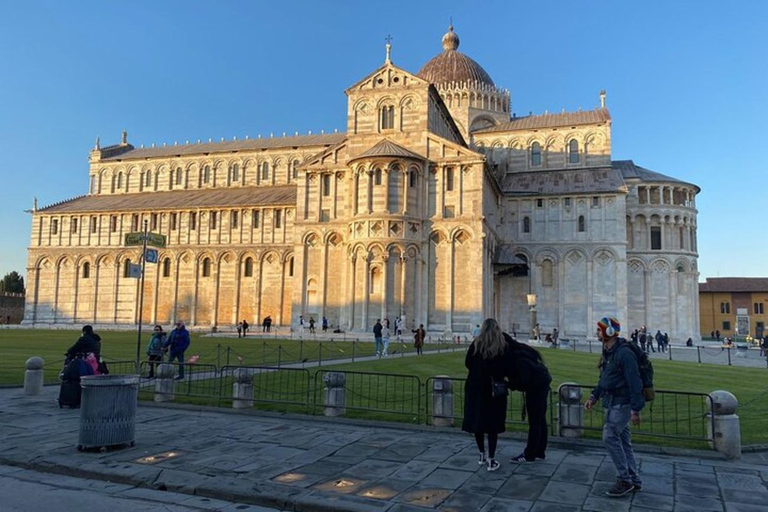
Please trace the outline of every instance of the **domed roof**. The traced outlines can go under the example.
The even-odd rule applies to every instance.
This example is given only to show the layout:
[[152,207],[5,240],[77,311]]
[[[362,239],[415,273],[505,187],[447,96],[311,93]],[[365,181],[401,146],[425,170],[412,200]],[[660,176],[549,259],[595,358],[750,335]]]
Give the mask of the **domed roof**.
[[418,73],[419,77],[436,85],[449,82],[458,81],[478,82],[495,87],[494,82],[486,71],[475,61],[457,50],[460,43],[458,35],[454,33],[453,26],[449,26],[449,31],[442,37],[442,44],[444,51],[425,64]]

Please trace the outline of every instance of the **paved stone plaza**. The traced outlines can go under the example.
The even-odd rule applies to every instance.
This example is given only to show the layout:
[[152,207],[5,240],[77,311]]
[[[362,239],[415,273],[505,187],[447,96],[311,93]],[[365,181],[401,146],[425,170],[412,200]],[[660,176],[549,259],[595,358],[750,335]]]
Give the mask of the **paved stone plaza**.
[[[473,439],[461,432],[403,425],[388,426],[271,415],[141,405],[138,409],[136,447],[104,453],[80,453],[76,451],[79,410],[60,410],[54,401],[58,387],[47,387],[42,396],[26,397],[21,389],[0,390],[0,464],[126,485],[135,496],[149,489],[295,511],[369,511],[412,512],[421,510],[502,512],[513,511],[695,511],[752,512],[765,511],[768,500],[768,453],[745,454],[739,462],[727,461],[714,452],[663,453],[652,446],[640,454],[644,490],[629,498],[613,500],[603,496],[614,479],[614,470],[601,449],[586,444],[552,445],[546,461],[518,466],[506,462],[524,447],[520,438],[503,438],[500,442],[501,470],[491,474],[478,467]],[[210,509],[218,510],[216,502],[211,501]]]

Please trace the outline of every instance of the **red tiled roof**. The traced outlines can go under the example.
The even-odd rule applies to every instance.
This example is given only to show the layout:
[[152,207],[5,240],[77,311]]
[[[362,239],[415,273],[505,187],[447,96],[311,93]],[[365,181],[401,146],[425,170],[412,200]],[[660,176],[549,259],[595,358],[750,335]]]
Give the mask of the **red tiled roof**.
[[706,283],[699,283],[699,292],[739,293],[751,293],[768,292],[768,278],[723,277],[725,278],[707,278]]

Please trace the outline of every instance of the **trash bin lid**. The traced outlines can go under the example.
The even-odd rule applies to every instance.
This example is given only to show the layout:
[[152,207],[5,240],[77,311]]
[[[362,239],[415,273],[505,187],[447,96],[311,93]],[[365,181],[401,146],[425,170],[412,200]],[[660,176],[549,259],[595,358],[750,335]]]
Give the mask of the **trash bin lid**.
[[81,377],[81,383],[82,387],[113,386],[124,386],[139,385],[139,375],[93,375],[91,376],[85,376]]

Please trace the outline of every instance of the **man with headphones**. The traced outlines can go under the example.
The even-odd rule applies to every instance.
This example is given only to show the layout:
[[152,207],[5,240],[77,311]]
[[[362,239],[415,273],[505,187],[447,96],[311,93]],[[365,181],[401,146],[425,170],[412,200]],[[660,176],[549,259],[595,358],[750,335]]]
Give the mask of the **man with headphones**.
[[626,340],[619,337],[620,323],[614,318],[604,317],[597,324],[597,335],[603,345],[602,357],[599,364],[600,376],[598,384],[585,404],[585,408],[589,411],[593,409],[598,399],[602,399],[605,418],[603,430],[603,441],[617,471],[617,481],[607,493],[608,497],[618,497],[641,490],[642,486],[632,446],[629,422],[636,426],[640,424],[640,412],[645,404],[642,391],[642,383],[637,358]]

